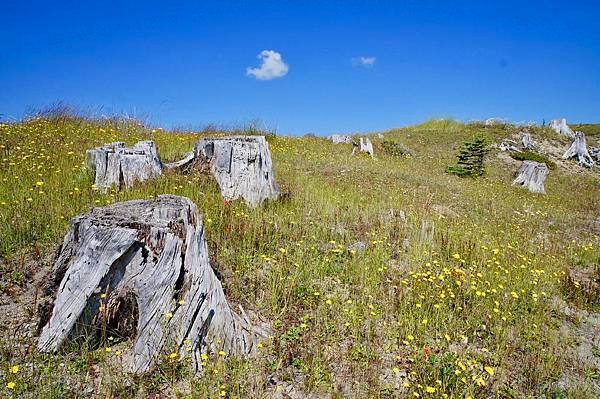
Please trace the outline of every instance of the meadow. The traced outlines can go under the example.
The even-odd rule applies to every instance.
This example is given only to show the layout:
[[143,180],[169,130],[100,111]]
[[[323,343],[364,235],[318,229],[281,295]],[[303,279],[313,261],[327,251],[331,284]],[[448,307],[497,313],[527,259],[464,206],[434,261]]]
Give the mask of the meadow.
[[[544,196],[510,185],[519,162],[492,150],[486,160],[487,175],[477,179],[461,178],[445,173],[462,142],[478,134],[496,143],[519,130],[511,125],[488,126],[439,120],[380,133],[410,150],[410,155],[386,154],[376,133],[371,136],[377,157],[351,156],[351,144],[333,144],[323,138],[268,135],[276,179],[283,196],[253,211],[240,202],[222,201],[216,182],[207,175],[170,173],[152,181],[137,184],[133,189],[103,193],[93,187],[93,177],[85,167],[85,150],[112,141],[155,140],[163,162],[179,159],[205,134],[260,133],[255,131],[203,132],[163,131],[130,119],[94,119],[64,115],[48,115],[21,122],[0,124],[0,396],[38,398],[116,397],[241,398],[325,397],[339,398],[596,398],[600,388],[599,347],[592,346],[592,361],[582,361],[580,347],[584,327],[599,313],[597,285],[586,287],[575,277],[600,278],[600,174],[564,162],[549,173]],[[202,375],[190,376],[187,359],[167,354],[157,369],[141,377],[123,374],[119,350],[128,343],[114,336],[93,345],[65,349],[57,354],[40,354],[35,348],[36,287],[49,271],[53,250],[60,243],[71,218],[91,208],[129,199],[150,198],[166,193],[190,197],[203,215],[213,268],[217,270],[229,300],[261,316],[272,325],[272,334],[253,358],[239,359],[222,352],[207,354]],[[532,128],[532,137],[566,147],[569,143],[545,127]],[[587,140],[598,142],[594,130]]]

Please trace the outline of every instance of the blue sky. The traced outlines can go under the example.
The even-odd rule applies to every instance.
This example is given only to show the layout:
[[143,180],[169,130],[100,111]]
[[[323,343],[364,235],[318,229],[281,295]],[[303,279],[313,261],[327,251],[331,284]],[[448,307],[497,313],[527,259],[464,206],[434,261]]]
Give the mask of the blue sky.
[[[196,127],[209,123],[232,125],[258,119],[285,134],[373,131],[416,123],[432,117],[453,117],[463,120],[502,117],[515,121],[534,121],[562,117],[573,122],[600,122],[600,4],[596,1],[504,1],[498,4],[488,1],[282,1],[150,2],[7,2],[3,4],[0,31],[0,114],[5,118],[20,118],[31,110],[60,101],[100,113],[125,113],[142,117],[156,125]],[[259,52],[271,50],[279,54],[288,71],[279,64],[259,76],[282,75],[266,81],[247,74],[247,68],[260,68]]]

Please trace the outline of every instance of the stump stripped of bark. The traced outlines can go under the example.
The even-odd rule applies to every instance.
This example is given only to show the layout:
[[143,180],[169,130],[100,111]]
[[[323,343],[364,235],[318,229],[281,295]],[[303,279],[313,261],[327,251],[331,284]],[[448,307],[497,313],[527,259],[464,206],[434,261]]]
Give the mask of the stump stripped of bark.
[[127,188],[132,188],[134,181],[142,181],[158,177],[162,172],[162,165],[157,153],[155,144],[151,141],[140,141],[132,147],[125,147],[124,142],[117,142],[109,144],[90,150],[86,152],[87,166],[95,172],[95,186],[104,191],[113,186],[119,188],[124,185]]
[[565,117],[561,119],[553,120],[549,123],[549,127],[559,134],[570,138],[574,138],[575,134],[571,128],[567,125]]
[[374,154],[373,146],[369,138],[367,136],[366,138],[360,137],[359,142],[359,144],[353,143],[353,149],[352,153],[353,155],[357,152],[355,151],[363,152],[368,154],[373,158],[375,157]]
[[545,164],[532,161],[524,161],[516,173],[516,177],[513,181],[512,185],[520,185],[527,188],[531,192],[536,193],[545,194],[544,182],[549,172],[548,168]]
[[537,145],[536,144],[529,133],[524,131],[519,133],[519,136],[523,149],[532,151],[537,149]]
[[[162,194],[155,200],[135,200],[92,209],[89,213],[72,218],[68,232],[58,253],[49,284],[51,288],[59,281],[50,319],[44,326],[37,345],[41,351],[56,351],[68,340],[76,339],[99,328],[99,320],[108,320],[104,316],[117,313],[117,321],[138,313],[134,342],[126,362],[130,371],[140,373],[149,370],[163,353],[178,352],[180,356],[191,355],[193,367],[198,371],[201,366],[200,354],[208,350],[222,349],[233,355],[249,354],[266,331],[252,326],[246,315],[239,316],[230,308],[219,281],[210,266],[202,221],[195,205],[187,198]],[[135,309],[126,312],[117,305],[129,302]]]
[[113,186],[131,188],[134,182],[159,177],[164,169],[185,170],[195,165],[208,167],[216,179],[223,197],[228,200],[243,198],[249,206],[255,207],[267,199],[277,199],[279,194],[274,177],[269,146],[264,136],[234,136],[221,138],[202,138],[195,146],[194,150],[186,154],[184,158],[176,162],[161,164],[153,141],[143,141],[130,148],[125,147],[124,143],[118,142],[87,151],[87,163],[89,168],[95,171],[95,185],[104,191]]
[[574,140],[570,147],[563,155],[563,159],[569,159],[577,157],[579,164],[586,167],[591,168],[594,166],[594,161],[590,155],[587,149],[585,134],[582,132],[577,131],[575,134]]
[[243,198],[249,206],[255,207],[267,199],[278,199],[279,193],[274,177],[270,152],[268,144],[264,136],[234,136],[221,138],[204,138],[197,142],[194,149],[195,159],[208,164],[212,173],[216,179],[223,197],[228,200]]

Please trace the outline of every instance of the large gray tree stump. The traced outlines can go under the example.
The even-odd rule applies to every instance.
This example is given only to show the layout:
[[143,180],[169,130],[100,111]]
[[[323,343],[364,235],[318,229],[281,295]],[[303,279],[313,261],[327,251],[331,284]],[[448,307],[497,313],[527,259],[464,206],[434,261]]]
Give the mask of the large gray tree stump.
[[575,134],[574,141],[564,154],[562,159],[571,159],[576,157],[578,160],[578,164],[590,168],[594,167],[594,161],[590,155],[587,149],[585,134],[582,132],[577,131]]
[[549,127],[559,134],[565,136],[569,138],[574,138],[575,134],[572,129],[568,126],[565,118],[561,118],[563,119],[558,119],[550,121]]
[[134,326],[133,346],[125,354],[129,370],[138,373],[148,371],[162,354],[175,352],[182,356],[190,356],[195,369],[199,370],[201,366],[200,354],[206,351],[221,349],[232,355],[242,355],[251,353],[265,331],[253,326],[244,312],[241,317],[231,309],[226,299],[220,282],[210,266],[202,221],[195,205],[187,198],[162,194],[155,200],[135,200],[92,209],[89,213],[73,218],[53,267],[53,273],[46,288],[55,293],[51,316],[43,328],[37,345],[41,351],[56,351],[68,340],[76,340],[82,336],[94,336],[103,326],[129,322]]
[[132,147],[125,147],[124,142],[117,142],[109,144],[90,150],[86,152],[87,164],[89,168],[95,172],[95,186],[104,191],[112,187],[120,188],[123,184],[126,188],[132,188],[134,181],[142,181],[155,178],[162,174],[162,165],[157,153],[155,144],[151,141],[140,141]]
[[527,188],[531,192],[536,193],[545,194],[544,182],[549,172],[548,168],[545,164],[532,161],[524,161],[516,173],[516,177],[513,181],[512,185],[520,185]]
[[194,149],[194,162],[208,165],[218,184],[222,195],[227,200],[234,200],[242,197],[249,206],[255,207],[265,200],[278,198],[279,192],[275,182],[269,146],[264,136],[233,136],[221,138],[204,138],[197,142]]
[[113,143],[87,151],[87,164],[95,173],[95,185],[104,191],[111,187],[131,187],[135,181],[141,181],[158,177],[164,169],[183,170],[196,166],[210,170],[216,179],[223,197],[228,200],[243,198],[249,206],[255,207],[267,199],[277,199],[279,194],[274,177],[271,156],[268,144],[264,136],[234,136],[221,138],[203,138],[195,145],[194,150],[186,154],[184,158],[176,162],[162,164],[152,141],[141,141],[129,149],[121,142]]

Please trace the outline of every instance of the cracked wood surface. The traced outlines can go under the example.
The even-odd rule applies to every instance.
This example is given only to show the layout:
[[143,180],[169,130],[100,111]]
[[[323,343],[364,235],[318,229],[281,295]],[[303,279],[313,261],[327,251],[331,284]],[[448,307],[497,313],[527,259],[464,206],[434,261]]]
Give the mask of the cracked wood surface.
[[221,349],[233,355],[245,355],[251,353],[260,339],[266,336],[266,329],[253,325],[242,309],[241,316],[232,310],[226,299],[220,282],[210,266],[201,217],[191,200],[180,196],[163,195],[154,200],[135,200],[92,209],[89,213],[72,218],[70,228],[58,253],[47,289],[56,293],[51,316],[39,337],[38,346],[41,351],[56,351],[66,342],[94,332],[100,327],[93,323],[116,300],[133,294],[136,301],[138,320],[132,347],[126,353],[128,371],[142,373],[150,369],[161,355],[175,351],[182,356],[191,356],[194,369],[201,369],[201,353]]

